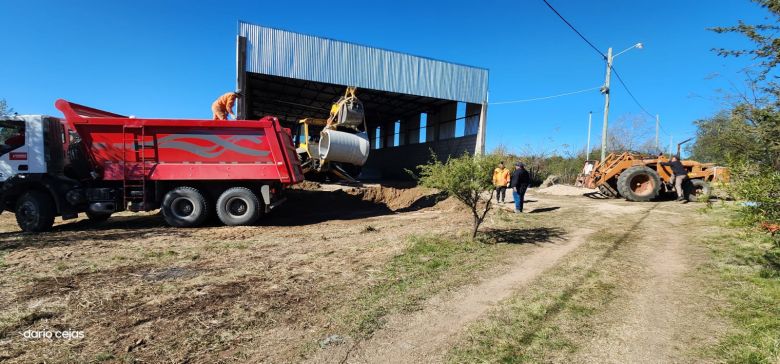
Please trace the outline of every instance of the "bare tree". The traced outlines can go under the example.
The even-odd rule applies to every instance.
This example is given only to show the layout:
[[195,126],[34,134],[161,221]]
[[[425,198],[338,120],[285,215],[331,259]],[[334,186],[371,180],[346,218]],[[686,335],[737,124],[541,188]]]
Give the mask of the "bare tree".
[[5,99],[0,99],[0,116],[4,116],[11,115],[15,112],[13,109],[9,107]]
[[621,152],[627,151],[647,153],[654,152],[654,132],[653,128],[645,117],[641,115],[627,114],[618,118],[616,122],[611,125],[608,132],[608,151]]

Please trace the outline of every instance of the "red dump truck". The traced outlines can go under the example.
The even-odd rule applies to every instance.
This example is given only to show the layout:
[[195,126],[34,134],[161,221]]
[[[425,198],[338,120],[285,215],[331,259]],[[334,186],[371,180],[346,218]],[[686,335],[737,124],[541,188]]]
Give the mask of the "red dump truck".
[[15,116],[0,118],[0,211],[14,212],[20,229],[29,232],[39,232],[51,229],[56,216],[71,220],[84,212],[90,220],[102,221],[119,211],[150,211],[160,208],[167,224],[178,227],[196,227],[215,214],[225,225],[249,225],[283,202],[285,187],[303,181],[303,175],[289,128],[282,128],[276,117],[265,117],[260,120],[222,121],[178,119],[152,119],[127,117],[58,99],[55,105],[64,115],[64,119],[38,115]]

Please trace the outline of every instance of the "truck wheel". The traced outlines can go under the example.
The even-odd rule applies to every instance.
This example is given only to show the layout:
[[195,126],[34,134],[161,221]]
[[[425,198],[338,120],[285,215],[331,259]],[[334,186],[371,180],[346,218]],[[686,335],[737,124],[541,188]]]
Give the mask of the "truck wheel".
[[690,181],[690,189],[687,195],[690,202],[698,202],[704,199],[708,199],[711,194],[711,189],[710,184],[702,179],[694,179]]
[[249,189],[242,187],[234,187],[223,192],[218,199],[216,209],[219,219],[226,225],[232,226],[241,225],[250,225],[256,222],[262,214],[262,204],[256,195]]
[[633,166],[620,173],[617,182],[617,189],[621,196],[630,201],[645,202],[654,199],[659,193],[661,185],[660,179],[657,173],[653,170],[645,166]]
[[24,232],[42,232],[50,230],[53,225],[55,216],[54,202],[48,194],[40,191],[28,191],[17,201],[15,213],[18,225]]
[[197,189],[190,187],[178,187],[166,193],[163,200],[161,210],[166,221],[170,225],[176,227],[194,227],[203,223],[208,217],[208,205],[206,199]]
[[112,214],[110,213],[99,213],[87,211],[85,214],[91,222],[98,223],[104,222],[105,221],[109,219]]

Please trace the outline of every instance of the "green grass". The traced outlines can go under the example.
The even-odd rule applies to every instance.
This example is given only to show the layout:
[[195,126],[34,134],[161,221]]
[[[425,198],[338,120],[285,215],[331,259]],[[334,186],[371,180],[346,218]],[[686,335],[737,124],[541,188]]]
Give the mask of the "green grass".
[[471,326],[464,341],[451,349],[448,361],[455,363],[489,362],[494,363],[529,363],[558,361],[578,349],[578,338],[593,335],[592,316],[601,311],[616,297],[615,292],[622,283],[623,275],[629,275],[633,268],[623,255],[623,245],[632,239],[613,233],[617,228],[592,234],[588,242],[569,255],[557,266],[540,277],[530,286],[503,303],[487,318]]
[[420,309],[424,300],[447,288],[462,285],[474,279],[475,272],[484,268],[500,256],[500,252],[510,248],[506,245],[489,245],[467,240],[457,240],[436,236],[419,236],[410,238],[410,245],[402,254],[393,258],[380,275],[378,282],[359,294],[358,298],[338,315],[345,331],[358,338],[364,338],[369,336],[384,324],[384,318],[388,315],[400,312],[408,312]]
[[[729,363],[780,363],[780,273],[776,267],[772,267],[772,254],[778,254],[769,235],[752,229],[742,227],[720,236],[707,239],[705,243],[711,250],[715,263],[706,268],[723,282],[718,293],[729,302],[724,313],[730,319],[734,327],[709,354]],[[715,213],[727,218],[733,218],[734,214],[725,209],[718,209]]]
[[112,361],[110,360],[115,360],[116,358],[112,353],[106,352],[100,352],[102,353],[98,353],[95,357],[94,362],[98,363],[103,362]]

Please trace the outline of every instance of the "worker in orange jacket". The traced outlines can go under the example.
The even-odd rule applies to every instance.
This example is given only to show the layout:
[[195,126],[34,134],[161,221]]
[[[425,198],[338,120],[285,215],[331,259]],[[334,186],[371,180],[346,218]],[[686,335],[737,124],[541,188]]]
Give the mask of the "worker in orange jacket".
[[510,173],[509,169],[504,167],[504,162],[500,162],[497,168],[494,169],[492,180],[496,190],[496,194],[497,202],[500,203],[504,202],[507,187],[510,181]]
[[232,110],[234,105],[237,98],[241,97],[240,93],[236,92],[228,92],[219,97],[212,105],[213,119],[216,120],[228,120],[228,115],[232,115],[235,119],[236,115]]

